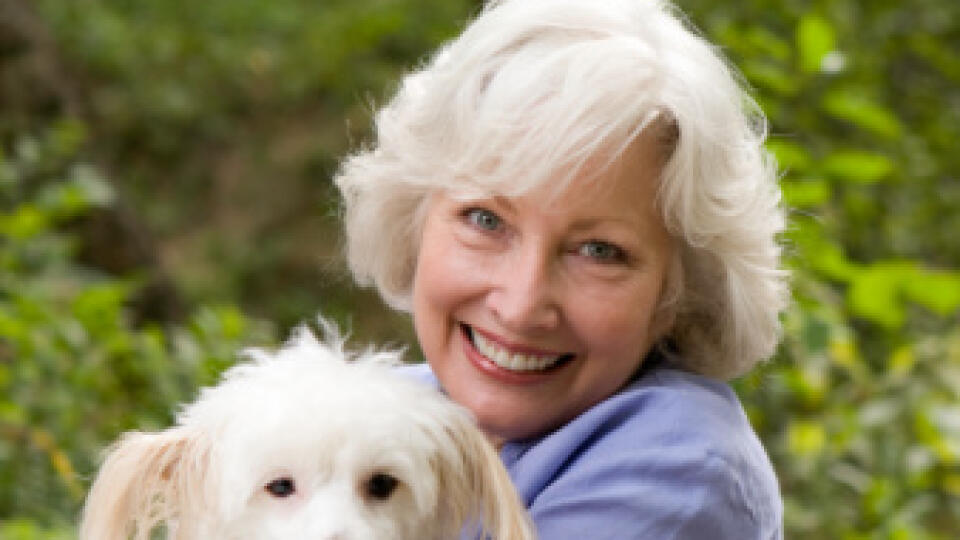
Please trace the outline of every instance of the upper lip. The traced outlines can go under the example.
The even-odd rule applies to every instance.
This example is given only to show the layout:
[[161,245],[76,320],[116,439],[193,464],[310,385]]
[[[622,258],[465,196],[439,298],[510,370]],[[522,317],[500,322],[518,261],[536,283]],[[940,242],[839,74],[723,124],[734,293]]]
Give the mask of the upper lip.
[[472,331],[482,335],[486,339],[495,343],[500,347],[507,350],[515,354],[520,354],[542,356],[564,356],[572,353],[561,351],[542,349],[516,343],[471,325],[465,325]]

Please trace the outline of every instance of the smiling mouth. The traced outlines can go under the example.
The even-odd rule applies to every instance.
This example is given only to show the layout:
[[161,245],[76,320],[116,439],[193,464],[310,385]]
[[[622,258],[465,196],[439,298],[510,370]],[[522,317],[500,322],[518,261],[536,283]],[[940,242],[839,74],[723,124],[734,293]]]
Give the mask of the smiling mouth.
[[501,345],[489,339],[474,331],[470,326],[463,324],[461,327],[467,338],[474,347],[483,357],[499,367],[514,372],[543,372],[559,367],[574,358],[574,354],[546,355],[513,352],[506,349]]

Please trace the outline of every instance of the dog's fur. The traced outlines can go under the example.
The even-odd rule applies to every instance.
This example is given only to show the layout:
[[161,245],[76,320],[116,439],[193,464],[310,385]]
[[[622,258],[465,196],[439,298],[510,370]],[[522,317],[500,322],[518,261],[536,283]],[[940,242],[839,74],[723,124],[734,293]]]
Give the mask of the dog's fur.
[[497,454],[465,411],[433,389],[396,373],[398,352],[345,353],[340,338],[329,334],[323,343],[303,328],[276,354],[258,350],[247,353],[250,360],[230,368],[219,385],[202,390],[200,398],[181,412],[175,426],[158,433],[128,432],[111,449],[90,491],[83,514],[80,533],[81,540],[149,540],[154,529],[166,529],[167,538],[178,540],[426,540],[458,538],[463,527],[482,527],[486,534],[500,540],[535,539],[525,511]]

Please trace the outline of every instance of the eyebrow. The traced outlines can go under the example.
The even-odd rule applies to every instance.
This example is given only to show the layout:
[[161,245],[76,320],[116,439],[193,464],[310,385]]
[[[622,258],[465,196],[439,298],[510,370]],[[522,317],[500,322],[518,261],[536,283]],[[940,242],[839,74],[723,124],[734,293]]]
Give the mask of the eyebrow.
[[634,230],[643,230],[641,223],[624,218],[612,217],[588,217],[574,221],[569,229],[578,231],[595,228],[609,223],[612,224],[628,227]]
[[[603,216],[589,216],[584,218],[576,219],[570,227],[570,230],[575,232],[587,230],[608,224],[612,224],[622,226],[630,229],[634,231],[645,232],[645,227],[638,221],[632,221],[626,218]],[[467,200],[482,201],[491,201],[497,206],[501,207],[514,214],[518,211],[516,205],[511,201],[510,197],[502,195],[493,195],[485,197],[470,198]]]
[[496,204],[505,207],[510,211],[515,213],[517,210],[515,205],[511,202],[509,198],[503,195],[495,195],[488,198]]
[[512,203],[508,197],[501,195],[492,195],[490,196],[469,197],[462,199],[463,202],[472,203],[490,203],[495,207],[494,210],[498,212],[505,210],[507,214],[516,215],[518,212],[516,205]]

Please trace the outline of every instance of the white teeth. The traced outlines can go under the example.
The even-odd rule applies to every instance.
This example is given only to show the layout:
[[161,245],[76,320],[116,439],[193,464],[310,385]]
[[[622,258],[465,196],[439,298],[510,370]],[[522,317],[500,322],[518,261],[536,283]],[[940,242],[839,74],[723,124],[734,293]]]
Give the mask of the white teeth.
[[512,354],[496,345],[479,334],[471,331],[476,349],[487,358],[499,366],[514,371],[534,371],[543,370],[555,364],[562,357],[558,356],[549,356],[518,354]]

